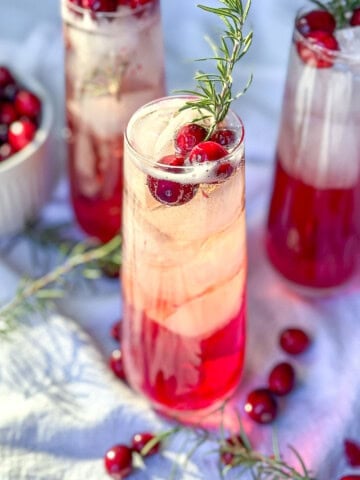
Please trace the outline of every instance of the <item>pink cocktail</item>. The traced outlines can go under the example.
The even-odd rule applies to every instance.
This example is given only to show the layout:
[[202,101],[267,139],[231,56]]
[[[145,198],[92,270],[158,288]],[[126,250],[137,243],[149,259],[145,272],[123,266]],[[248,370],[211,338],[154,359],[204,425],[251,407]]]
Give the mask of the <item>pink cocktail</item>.
[[180,416],[213,407],[232,393],[238,384],[244,361],[246,304],[245,300],[246,266],[243,127],[237,116],[230,112],[221,127],[234,137],[223,159],[194,163],[174,152],[174,139],[180,127],[194,121],[199,112],[188,110],[178,113],[184,102],[184,97],[168,97],[149,104],[137,111],[130,121],[125,138],[125,180],[123,210],[122,290],[124,306],[123,340],[122,345],[127,378],[132,386],[151,400],[155,406],[166,412]]
[[[360,45],[360,27],[350,26],[338,30],[328,13],[317,11],[310,14],[301,14],[296,21],[289,63],[277,149],[275,177],[269,213],[266,244],[269,258],[278,271],[290,281],[306,287],[326,289],[341,285],[351,277],[356,267],[356,258],[360,250],[360,59],[356,45]],[[316,22],[316,30],[311,29]]]
[[[83,0],[63,0],[62,7],[66,53],[65,63],[66,75],[66,109],[68,129],[68,149],[71,198],[76,218],[83,231],[105,242],[119,232],[121,225],[121,202],[123,182],[123,132],[132,113],[143,104],[165,93],[162,37],[159,0],[149,0],[145,2],[115,2],[112,11],[95,11],[81,7]],[[101,7],[102,2],[87,2]],[[106,0],[104,8],[113,5]]]

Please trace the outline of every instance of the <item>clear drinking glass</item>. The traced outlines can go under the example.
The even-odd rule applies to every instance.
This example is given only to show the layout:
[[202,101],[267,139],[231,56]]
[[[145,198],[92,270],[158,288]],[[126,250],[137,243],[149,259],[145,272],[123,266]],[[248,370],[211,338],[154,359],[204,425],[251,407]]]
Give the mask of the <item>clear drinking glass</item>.
[[324,34],[315,33],[312,40],[304,34],[303,11],[296,20],[290,55],[277,148],[274,182],[268,219],[266,245],[269,258],[277,270],[290,281],[302,286],[319,289],[327,289],[341,285],[353,275],[360,243],[360,27],[350,27],[334,31],[340,50],[333,50],[317,44],[315,40]]
[[[174,152],[174,138],[180,126],[192,121],[199,112],[188,110],[178,113],[185,97],[164,97],[139,109],[129,122],[125,137],[125,181],[123,205],[123,245],[122,258],[123,334],[122,347],[127,378],[134,389],[142,393],[158,408],[165,412],[179,416],[210,408],[230,395],[238,384],[244,361],[245,331],[246,240],[245,235],[244,162],[244,132],[242,123],[234,113],[228,113],[223,125],[235,133],[236,139],[227,156],[217,161],[179,166],[166,161]],[[155,187],[166,203],[156,199],[150,191]],[[177,205],[166,205],[167,199]]]
[[121,223],[121,198],[123,182],[122,164],[123,160],[123,132],[132,113],[143,104],[165,94],[163,48],[159,0],[151,0],[135,9],[125,6],[119,6],[116,12],[107,13],[101,12],[95,13],[80,7],[70,0],[62,0],[65,44],[66,105],[68,132],[68,150],[71,197],[74,213],[79,224],[86,233],[103,241],[107,241],[120,231]]

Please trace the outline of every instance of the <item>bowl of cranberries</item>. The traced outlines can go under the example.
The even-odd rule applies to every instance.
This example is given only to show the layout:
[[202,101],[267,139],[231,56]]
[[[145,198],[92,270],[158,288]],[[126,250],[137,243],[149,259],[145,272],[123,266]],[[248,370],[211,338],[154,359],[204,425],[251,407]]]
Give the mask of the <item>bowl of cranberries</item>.
[[0,235],[6,235],[16,233],[22,230],[27,223],[35,218],[46,201],[50,193],[52,184],[51,163],[49,153],[50,134],[52,122],[52,109],[50,100],[46,92],[38,82],[31,78],[23,79],[14,69],[4,65],[0,65]]

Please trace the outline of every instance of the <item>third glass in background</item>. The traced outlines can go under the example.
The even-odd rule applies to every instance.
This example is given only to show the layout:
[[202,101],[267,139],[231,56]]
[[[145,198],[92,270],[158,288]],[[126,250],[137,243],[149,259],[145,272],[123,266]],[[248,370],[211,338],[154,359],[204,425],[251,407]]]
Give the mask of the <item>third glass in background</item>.
[[[277,149],[276,168],[268,221],[267,238],[267,252],[272,263],[283,276],[296,284],[316,289],[327,289],[341,285],[351,277],[355,270],[360,240],[360,27],[349,27],[330,33],[310,33],[303,13],[296,21],[289,62]],[[319,45],[319,39],[327,38],[328,49]],[[331,50],[337,42],[340,50]]]
[[121,209],[123,178],[122,170],[123,154],[123,133],[132,113],[144,103],[165,95],[163,49],[159,0],[149,0],[135,9],[115,3],[112,12],[94,12],[87,8],[80,7],[81,1],[62,0],[62,10],[65,42],[66,100],[67,121],[69,133],[68,142],[69,171],[72,205],[77,220],[84,232],[105,242],[118,233],[121,225]]

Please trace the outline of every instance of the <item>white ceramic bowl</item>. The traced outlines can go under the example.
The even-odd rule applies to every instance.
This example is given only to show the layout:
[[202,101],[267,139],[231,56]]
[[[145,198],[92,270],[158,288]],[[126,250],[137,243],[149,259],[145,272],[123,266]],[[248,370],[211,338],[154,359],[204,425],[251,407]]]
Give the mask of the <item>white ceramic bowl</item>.
[[15,72],[13,73],[20,83],[38,96],[42,104],[42,110],[41,123],[33,139],[26,147],[0,163],[0,236],[17,233],[21,231],[27,223],[37,217],[41,209],[48,199],[53,186],[54,170],[50,150],[51,129],[53,120],[53,110],[51,101],[48,94],[38,82],[30,78],[24,79]]

